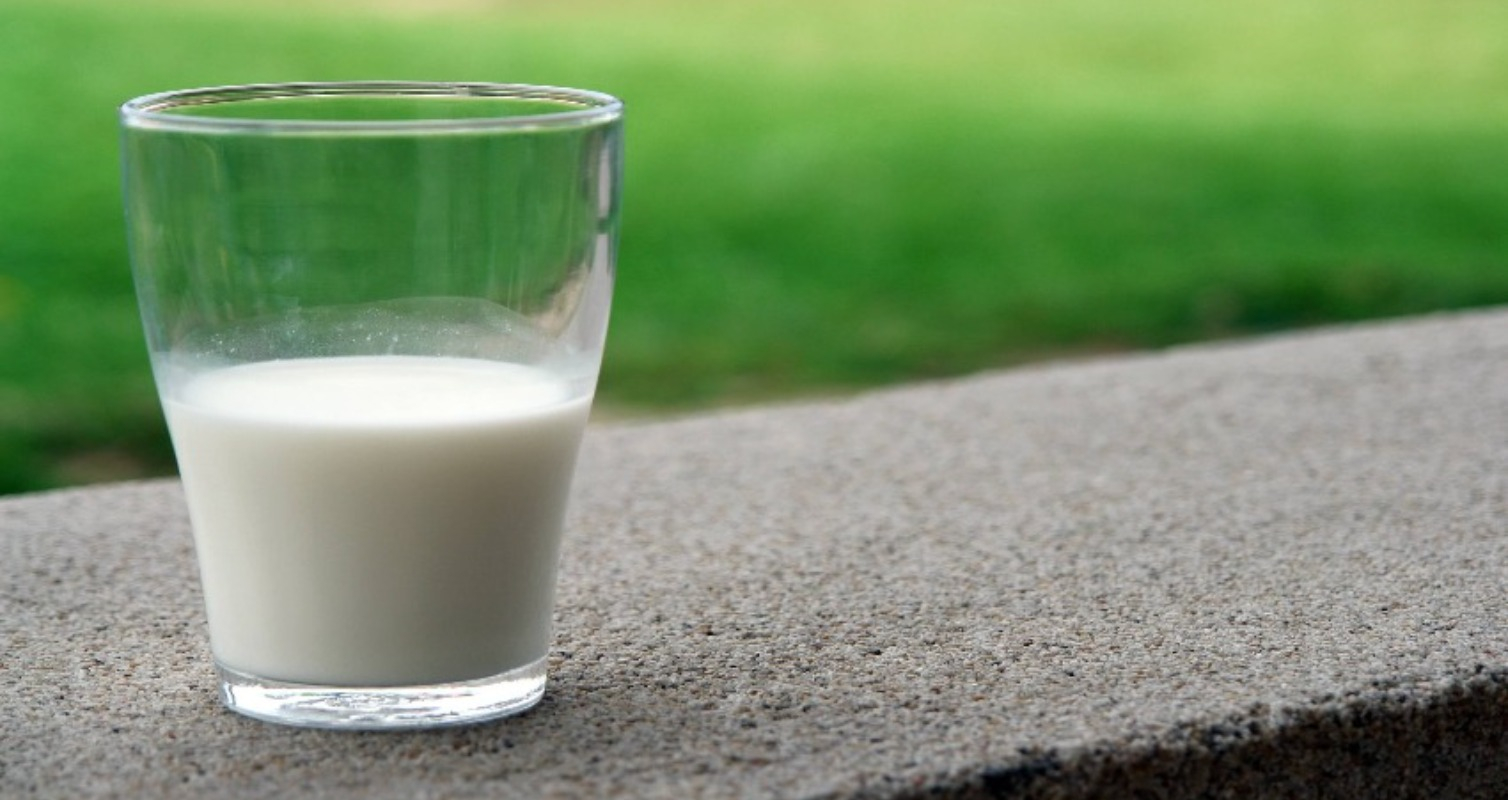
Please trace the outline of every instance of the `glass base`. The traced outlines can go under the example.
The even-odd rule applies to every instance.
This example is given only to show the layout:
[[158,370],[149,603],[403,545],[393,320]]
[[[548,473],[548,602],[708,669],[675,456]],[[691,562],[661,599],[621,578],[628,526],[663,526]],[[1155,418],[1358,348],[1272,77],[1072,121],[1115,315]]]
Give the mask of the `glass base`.
[[521,713],[538,704],[544,693],[546,681],[546,658],[497,675],[470,681],[433,685],[390,687],[345,687],[289,683],[256,677],[216,664],[221,678],[220,697],[230,710],[267,722],[303,727],[350,730],[404,730],[470,724]]

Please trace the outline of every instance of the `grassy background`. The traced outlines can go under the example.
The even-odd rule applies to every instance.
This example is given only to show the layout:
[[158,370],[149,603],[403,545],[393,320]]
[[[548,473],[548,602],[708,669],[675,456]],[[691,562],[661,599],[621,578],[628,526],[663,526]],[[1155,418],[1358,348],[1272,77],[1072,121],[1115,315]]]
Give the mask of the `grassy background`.
[[171,457],[150,381],[130,285],[120,216],[114,108],[128,97],[169,88],[278,80],[403,79],[495,80],[584,86],[616,93],[628,102],[629,147],[620,281],[600,401],[615,410],[669,409],[834,391],[1077,353],[1110,351],[1330,322],[1508,302],[1508,4],[1485,0],[1144,0],[888,0],[514,3],[327,0],[249,4],[6,0],[0,17],[0,319],[0,493],[171,471]]

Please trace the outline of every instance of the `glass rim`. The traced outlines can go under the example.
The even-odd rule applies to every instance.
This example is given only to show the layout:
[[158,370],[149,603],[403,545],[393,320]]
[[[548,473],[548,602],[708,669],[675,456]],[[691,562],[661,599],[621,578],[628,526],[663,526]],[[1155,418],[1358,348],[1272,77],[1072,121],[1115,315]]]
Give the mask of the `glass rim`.
[[[623,104],[618,98],[596,91],[542,85],[478,82],[387,81],[354,81],[346,82],[297,82],[233,85],[166,91],[141,96],[125,102],[119,109],[123,126],[192,132],[423,132],[550,129],[587,127],[615,120],[622,116]],[[341,96],[372,97],[484,97],[555,101],[578,106],[557,111],[510,116],[442,117],[427,119],[326,120],[196,116],[174,113],[174,109],[215,104],[233,104],[265,99]]]

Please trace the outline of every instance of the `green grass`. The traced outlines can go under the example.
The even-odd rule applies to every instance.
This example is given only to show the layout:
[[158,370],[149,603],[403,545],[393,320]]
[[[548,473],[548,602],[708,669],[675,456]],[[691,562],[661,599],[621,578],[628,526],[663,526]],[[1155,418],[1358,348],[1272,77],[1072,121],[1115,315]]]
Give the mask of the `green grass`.
[[843,390],[1066,354],[1140,348],[1308,325],[1508,302],[1508,5],[1467,0],[1243,0],[1238,2],[1075,0],[728,2],[531,3],[433,13],[357,11],[353,2],[209,6],[9,0],[0,18],[0,258],[0,493],[172,469],[131,296],[119,205],[114,107],[131,96],[171,88],[248,82],[390,78],[537,82],[603,89],[626,99],[629,149],[620,278],[600,399],[616,409],[665,409]]

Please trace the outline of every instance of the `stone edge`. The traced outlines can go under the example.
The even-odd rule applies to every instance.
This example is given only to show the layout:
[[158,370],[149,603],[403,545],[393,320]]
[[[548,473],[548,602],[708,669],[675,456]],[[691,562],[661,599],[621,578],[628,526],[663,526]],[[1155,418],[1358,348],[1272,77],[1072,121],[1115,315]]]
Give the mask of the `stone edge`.
[[1027,799],[1113,797],[1159,798],[1236,797],[1508,797],[1508,669],[1477,665],[1470,671],[1439,678],[1424,677],[1372,682],[1365,688],[1318,696],[1301,705],[1278,709],[1260,703],[1216,721],[1189,721],[1166,730],[1067,749],[1024,749],[1010,765],[982,765],[967,772],[938,776],[919,787],[874,786],[850,796],[867,800],[976,800],[980,798],[1020,798]]

